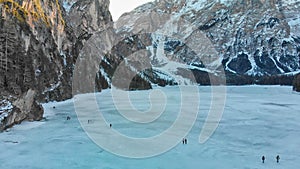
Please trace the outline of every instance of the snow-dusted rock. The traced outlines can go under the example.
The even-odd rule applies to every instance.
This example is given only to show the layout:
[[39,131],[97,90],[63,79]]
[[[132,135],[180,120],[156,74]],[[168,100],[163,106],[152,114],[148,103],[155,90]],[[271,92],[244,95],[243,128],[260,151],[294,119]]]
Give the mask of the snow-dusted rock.
[[[296,0],[286,1],[278,1],[270,0],[266,1],[252,0],[243,1],[211,0],[204,1],[182,0],[171,1],[163,0],[159,0],[144,5],[129,13],[123,14],[115,24],[116,31],[123,36],[132,36],[139,33],[143,30],[154,31],[159,34],[162,29],[169,31],[171,36],[178,35],[185,40],[173,38],[165,36],[158,36],[152,33],[149,38],[152,42],[147,48],[151,52],[151,56],[153,69],[163,69],[168,72],[173,72],[172,77],[183,73],[177,70],[193,70],[198,83],[203,84],[204,82],[200,80],[204,73],[217,73],[213,70],[223,66],[226,74],[227,83],[232,84],[254,83],[273,84],[281,83],[291,85],[292,79],[289,75],[300,70],[300,57],[299,10],[300,5]],[[201,38],[193,38],[196,31],[200,31],[211,43],[212,50],[206,50],[204,48],[195,52],[188,50],[184,45],[190,42],[187,39],[191,38],[195,44],[198,44],[198,48],[202,48]],[[211,60],[206,56],[201,58],[201,53],[206,53],[209,51],[216,51],[218,57]],[[180,19],[185,20],[186,24],[174,24],[174,21],[180,22]],[[189,28],[184,28],[187,24]],[[172,65],[168,64],[173,61]]]

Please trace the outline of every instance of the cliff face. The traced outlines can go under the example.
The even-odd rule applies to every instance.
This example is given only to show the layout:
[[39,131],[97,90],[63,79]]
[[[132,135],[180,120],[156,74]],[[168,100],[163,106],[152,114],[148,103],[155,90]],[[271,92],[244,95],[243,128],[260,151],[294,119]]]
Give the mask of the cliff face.
[[[108,25],[112,21],[111,16],[108,10],[109,0],[85,0],[69,1],[47,0],[24,1],[20,0],[11,1],[5,0],[0,2],[0,11],[1,15],[0,26],[0,90],[1,94],[0,117],[0,131],[24,120],[42,120],[43,110],[40,103],[54,100],[59,101],[67,99],[72,97],[72,75],[76,60],[82,48],[87,40],[92,36],[94,32],[103,29],[104,25]],[[102,90],[100,86],[98,90]]]

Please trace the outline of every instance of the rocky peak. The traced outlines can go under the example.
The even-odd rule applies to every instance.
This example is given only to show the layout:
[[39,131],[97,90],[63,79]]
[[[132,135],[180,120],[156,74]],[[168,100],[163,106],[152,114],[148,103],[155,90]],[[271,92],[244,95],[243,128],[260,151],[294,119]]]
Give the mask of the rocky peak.
[[82,1],[84,0],[80,1],[77,1],[73,4],[71,8],[68,16],[72,22],[70,22],[71,26],[75,28],[75,33],[78,37],[79,36],[87,32],[94,32],[102,30],[100,29],[104,29],[112,22],[112,18],[109,11],[107,10],[109,7],[109,0],[88,0]]

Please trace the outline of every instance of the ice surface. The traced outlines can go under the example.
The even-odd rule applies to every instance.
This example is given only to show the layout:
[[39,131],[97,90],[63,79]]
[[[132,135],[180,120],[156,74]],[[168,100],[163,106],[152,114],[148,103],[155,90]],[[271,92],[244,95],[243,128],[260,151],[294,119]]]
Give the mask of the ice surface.
[[[222,119],[218,128],[211,138],[204,144],[198,144],[199,134],[206,118],[210,103],[210,87],[199,87],[200,99],[199,115],[193,128],[187,136],[188,144],[184,146],[180,143],[173,149],[161,155],[152,158],[142,159],[136,159],[122,158],[105,151],[92,142],[82,129],[76,117],[72,100],[45,104],[45,120],[40,122],[26,123],[16,126],[6,132],[0,134],[0,169],[122,169],[221,169],[300,169],[300,162],[300,114],[300,94],[292,92],[291,87],[275,86],[232,86],[227,88],[227,97],[225,110]],[[121,133],[135,137],[148,137],[160,133],[172,123],[176,116],[175,110],[179,108],[180,98],[177,87],[168,87],[164,88],[157,88],[165,93],[168,100],[166,111],[161,117],[163,122],[156,121],[149,124],[132,124],[121,117],[114,107],[110,90],[106,90],[96,95],[98,99],[99,105],[107,122],[113,122],[113,128]],[[148,95],[150,91],[135,91],[130,94],[131,102],[139,110],[149,109]],[[278,153],[282,157],[278,165],[275,158]],[[266,155],[266,160],[263,165],[260,160],[262,155]],[[71,120],[66,120],[67,116],[71,116]]]

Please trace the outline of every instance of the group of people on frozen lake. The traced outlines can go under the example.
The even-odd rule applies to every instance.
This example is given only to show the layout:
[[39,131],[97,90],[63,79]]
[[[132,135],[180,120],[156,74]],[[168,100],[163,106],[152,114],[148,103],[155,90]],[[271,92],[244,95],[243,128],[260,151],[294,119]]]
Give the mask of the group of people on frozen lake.
[[187,139],[185,138],[182,139],[182,144],[187,144]]
[[[280,157],[278,154],[276,157],[276,162],[279,163]],[[266,159],[266,157],[264,156],[262,156],[262,163],[264,163]]]
[[[187,138],[183,138],[182,140],[182,144],[187,144]],[[263,155],[261,159],[263,164],[264,162],[265,164],[266,157],[264,156]],[[276,158],[275,157],[277,163],[279,163],[280,157],[281,156],[277,155]],[[67,116],[67,120],[70,120],[72,118],[69,116]],[[110,122],[109,127],[112,128],[112,124]],[[88,123],[91,123],[92,120],[88,120]],[[54,109],[57,107],[53,106],[53,110]]]

